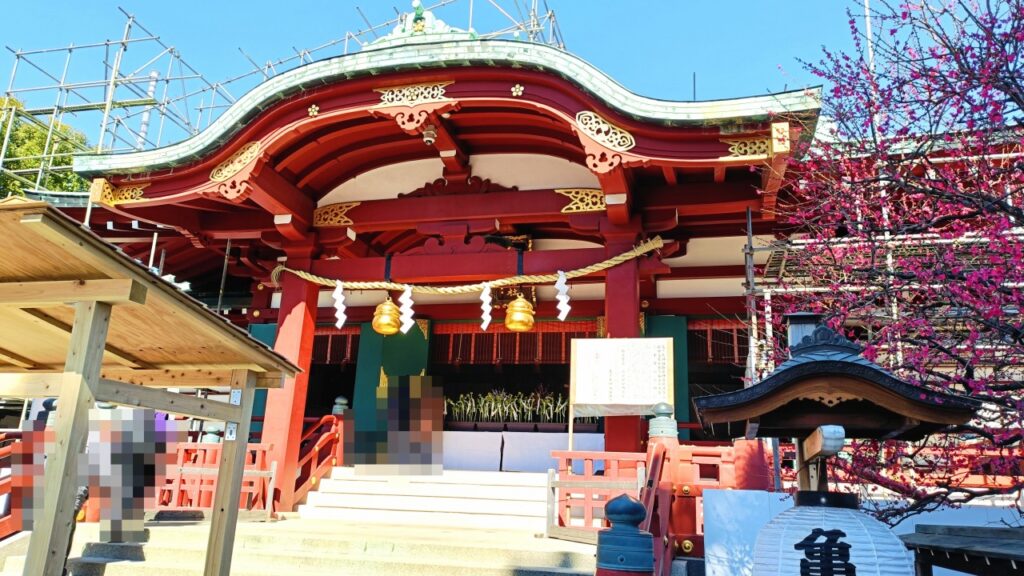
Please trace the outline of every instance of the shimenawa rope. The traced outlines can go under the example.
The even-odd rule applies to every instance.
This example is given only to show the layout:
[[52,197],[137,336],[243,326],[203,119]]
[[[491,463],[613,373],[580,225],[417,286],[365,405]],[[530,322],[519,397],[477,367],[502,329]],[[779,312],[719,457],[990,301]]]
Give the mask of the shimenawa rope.
[[[558,278],[557,273],[536,275],[520,275],[484,282],[466,285],[450,286],[411,285],[413,293],[449,295],[480,292],[486,284],[494,288],[527,284],[547,284],[556,282]],[[607,260],[564,273],[568,279],[581,277],[608,269],[663,247],[665,242],[659,237],[655,237],[629,250]],[[271,273],[271,281],[278,285],[281,272],[288,272],[313,283],[332,288],[337,286],[337,280],[324,277],[279,265]],[[400,283],[383,281],[365,281],[359,282],[341,281],[344,290],[403,290],[409,285]]]

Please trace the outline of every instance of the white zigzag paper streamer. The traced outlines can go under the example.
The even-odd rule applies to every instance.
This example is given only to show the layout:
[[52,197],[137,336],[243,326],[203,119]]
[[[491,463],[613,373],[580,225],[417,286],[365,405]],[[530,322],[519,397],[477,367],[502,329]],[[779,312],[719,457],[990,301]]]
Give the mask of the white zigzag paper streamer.
[[337,320],[336,325],[337,328],[342,328],[347,320],[344,291],[343,290],[343,282],[339,280],[336,283],[336,287],[332,294],[334,301],[334,306],[336,310],[335,315]]
[[414,324],[413,314],[412,287],[407,285],[399,298],[401,312],[400,317],[401,324],[400,331],[404,334],[408,332]]
[[556,298],[559,302],[556,307],[560,312],[557,317],[560,321],[564,321],[568,315],[571,309],[569,302],[570,298],[568,294],[568,288],[566,274],[562,271],[557,271],[558,279],[555,284],[557,291]]
[[492,320],[492,307],[491,288],[490,284],[485,284],[480,296],[482,313],[481,331],[486,331],[488,328]]

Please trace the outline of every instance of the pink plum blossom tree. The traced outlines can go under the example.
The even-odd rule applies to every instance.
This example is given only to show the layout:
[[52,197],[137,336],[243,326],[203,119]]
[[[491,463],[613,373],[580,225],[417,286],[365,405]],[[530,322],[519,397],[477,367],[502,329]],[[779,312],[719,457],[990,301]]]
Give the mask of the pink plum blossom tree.
[[873,0],[869,20],[860,10],[848,12],[856,50],[848,53],[825,50],[820,60],[803,64],[825,83],[821,120],[788,170],[794,181],[789,195],[780,201],[778,219],[794,227],[786,258],[786,274],[777,280],[776,310],[825,312],[830,322],[864,345],[866,356],[917,385],[983,399],[985,408],[970,424],[948,429],[921,442],[860,441],[834,464],[836,477],[885,489],[903,498],[876,511],[889,522],[944,505],[957,505],[983,496],[1010,495],[1021,512],[1020,490],[1024,485],[1024,419],[1024,115],[1024,0]]

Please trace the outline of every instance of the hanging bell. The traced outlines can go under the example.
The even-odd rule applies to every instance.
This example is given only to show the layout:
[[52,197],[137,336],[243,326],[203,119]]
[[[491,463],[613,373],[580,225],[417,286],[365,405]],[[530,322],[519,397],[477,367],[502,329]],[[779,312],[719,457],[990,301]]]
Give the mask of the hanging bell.
[[400,317],[401,312],[398,306],[394,304],[389,296],[387,299],[376,307],[372,322],[373,329],[378,333],[385,336],[396,334],[400,329],[401,322]]
[[526,332],[531,330],[534,326],[534,310],[532,304],[524,298],[521,292],[515,300],[508,305],[507,308],[504,322],[507,329],[514,332]]

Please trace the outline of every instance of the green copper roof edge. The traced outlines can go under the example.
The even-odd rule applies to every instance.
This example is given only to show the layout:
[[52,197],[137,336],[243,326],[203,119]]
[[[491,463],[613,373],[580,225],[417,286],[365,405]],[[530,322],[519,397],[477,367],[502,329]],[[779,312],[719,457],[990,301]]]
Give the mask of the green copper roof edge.
[[443,68],[453,64],[461,66],[477,64],[528,67],[553,71],[591,93],[610,107],[633,119],[672,125],[693,125],[769,116],[774,113],[816,113],[820,107],[820,87],[735,99],[689,102],[660,100],[635,94],[581,58],[547,45],[505,40],[462,40],[431,43],[415,43],[369,50],[319,61],[287,71],[256,86],[233,104],[204,131],[178,143],[147,151],[115,154],[82,154],[74,156],[74,171],[86,177],[104,173],[138,173],[181,166],[203,156],[235,135],[250,119],[278,101],[311,87],[360,76],[400,71],[411,68]]

